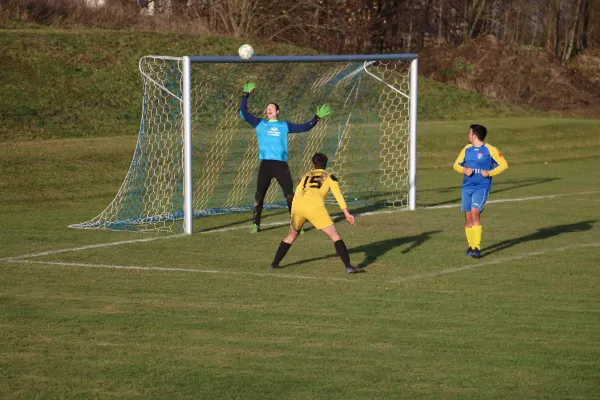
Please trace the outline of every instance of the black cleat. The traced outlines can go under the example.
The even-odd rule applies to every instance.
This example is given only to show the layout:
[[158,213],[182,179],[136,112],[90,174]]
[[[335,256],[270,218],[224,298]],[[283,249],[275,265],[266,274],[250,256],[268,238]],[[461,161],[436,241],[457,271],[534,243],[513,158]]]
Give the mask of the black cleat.
[[362,273],[366,271],[362,268],[359,268],[351,266],[347,266],[349,267],[346,267],[346,273],[351,274],[358,273]]
[[466,252],[466,256],[472,256],[473,251],[474,250],[470,247],[469,246]]
[[272,265],[268,268],[271,270],[281,269],[285,268],[283,267],[278,264],[276,265]]
[[472,250],[471,255],[472,257],[477,259],[480,258],[481,258],[480,250],[477,248],[476,248]]

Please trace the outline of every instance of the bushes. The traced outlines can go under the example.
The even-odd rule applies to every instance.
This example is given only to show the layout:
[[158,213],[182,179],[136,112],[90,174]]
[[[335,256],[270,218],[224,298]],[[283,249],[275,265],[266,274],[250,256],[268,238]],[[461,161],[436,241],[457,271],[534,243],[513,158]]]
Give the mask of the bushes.
[[26,22],[44,25],[50,25],[67,18],[75,13],[77,8],[77,4],[69,0],[4,0],[0,9],[3,15],[11,19],[17,19]]
[[35,24],[65,28],[66,27],[78,27],[112,29],[137,29],[160,30],[201,34],[207,34],[206,23],[191,15],[180,15],[176,18],[162,14],[149,17],[143,14],[135,1],[125,0],[106,0],[103,5],[98,5],[91,1],[89,6],[82,0],[0,0],[0,25],[11,25],[7,22],[18,23]]

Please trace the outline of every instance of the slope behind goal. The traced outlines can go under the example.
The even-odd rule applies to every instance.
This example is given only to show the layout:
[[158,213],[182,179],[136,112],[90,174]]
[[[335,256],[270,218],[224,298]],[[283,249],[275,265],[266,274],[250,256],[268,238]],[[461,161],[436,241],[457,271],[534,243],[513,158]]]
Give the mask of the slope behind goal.
[[[139,63],[142,78],[143,104],[139,135],[132,163],[122,185],[111,204],[97,216],[89,221],[69,226],[73,228],[179,232],[193,233],[193,218],[204,216],[252,210],[259,162],[255,131],[240,116],[239,107],[243,85],[249,81],[257,83],[249,102],[249,112],[261,117],[267,103],[275,102],[281,106],[280,119],[296,123],[310,121],[319,105],[328,103],[333,112],[309,132],[289,135],[289,164],[293,178],[297,179],[312,167],[310,160],[315,151],[327,154],[330,161],[329,169],[338,176],[349,206],[374,207],[407,207],[414,210],[416,203],[417,54],[391,54],[385,55],[312,56],[266,56],[243,60],[238,57],[186,57],[144,56]],[[272,184],[265,199],[265,208],[287,207],[278,184]]]

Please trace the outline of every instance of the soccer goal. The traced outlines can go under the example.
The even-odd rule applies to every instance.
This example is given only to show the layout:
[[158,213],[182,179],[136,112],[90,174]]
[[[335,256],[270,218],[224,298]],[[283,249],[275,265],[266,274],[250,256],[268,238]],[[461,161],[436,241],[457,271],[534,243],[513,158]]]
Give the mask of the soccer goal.
[[[111,204],[97,216],[89,221],[69,226],[73,228],[179,232],[193,233],[193,218],[212,215],[252,210],[259,162],[255,131],[240,117],[239,108],[243,85],[250,81],[257,85],[249,100],[249,112],[260,117],[269,102],[280,104],[280,119],[296,123],[308,122],[314,115],[318,105],[328,103],[333,113],[322,120],[310,132],[289,135],[289,161],[292,177],[296,180],[312,167],[310,159],[315,152],[324,152],[329,158],[329,169],[338,177],[349,206],[364,209],[383,207],[407,207],[414,210],[416,203],[417,77],[417,54],[392,54],[385,55],[309,56],[258,56],[246,61],[236,57],[218,57],[196,56],[184,57],[144,56],[139,63],[143,86],[143,104],[140,131],[132,163],[121,187]],[[273,182],[265,198],[265,209],[287,206],[279,185]],[[327,202],[335,202],[332,196]]]

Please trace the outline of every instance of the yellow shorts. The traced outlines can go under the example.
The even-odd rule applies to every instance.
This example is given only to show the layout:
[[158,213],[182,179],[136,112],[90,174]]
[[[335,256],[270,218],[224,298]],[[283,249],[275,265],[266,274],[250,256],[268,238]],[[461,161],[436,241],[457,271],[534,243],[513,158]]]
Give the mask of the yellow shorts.
[[291,219],[291,225],[292,229],[299,231],[307,220],[317,229],[320,230],[334,224],[326,209],[322,203],[316,203],[312,201],[300,200],[294,200],[292,204]]

